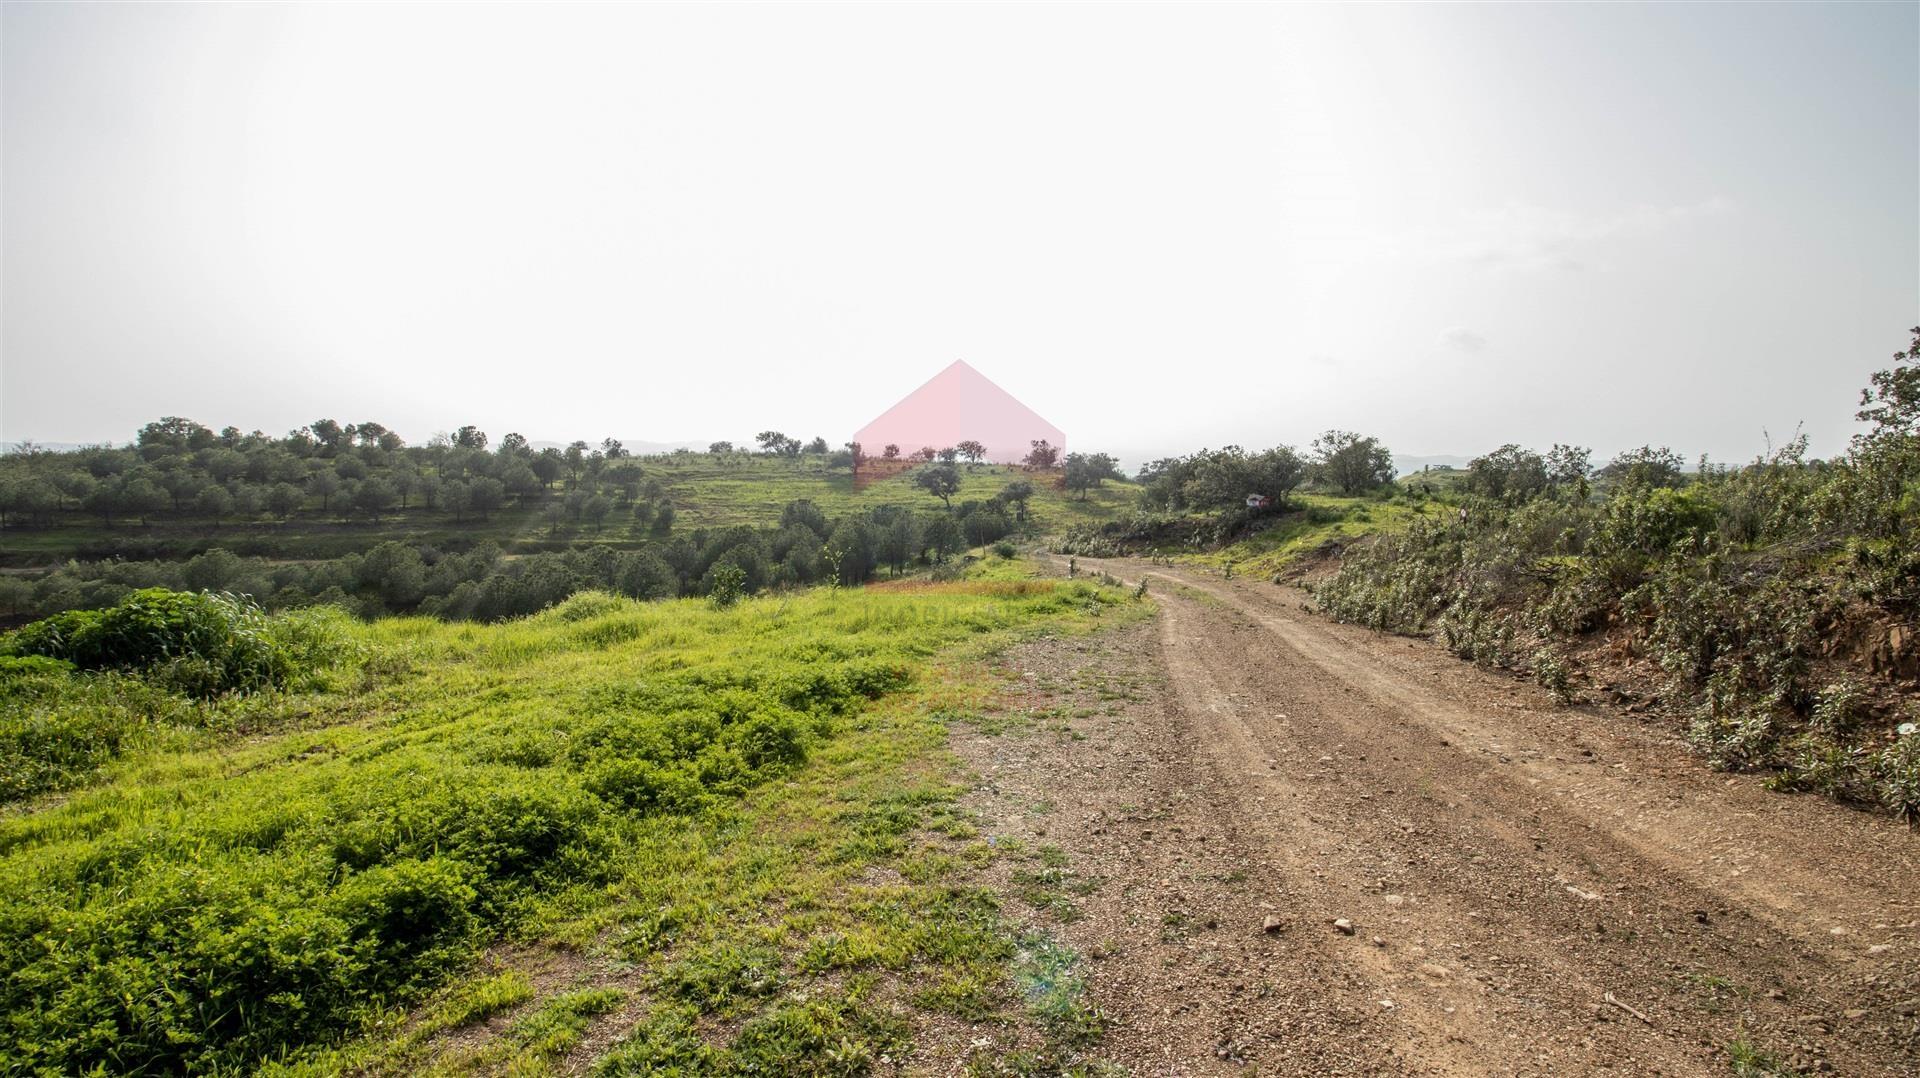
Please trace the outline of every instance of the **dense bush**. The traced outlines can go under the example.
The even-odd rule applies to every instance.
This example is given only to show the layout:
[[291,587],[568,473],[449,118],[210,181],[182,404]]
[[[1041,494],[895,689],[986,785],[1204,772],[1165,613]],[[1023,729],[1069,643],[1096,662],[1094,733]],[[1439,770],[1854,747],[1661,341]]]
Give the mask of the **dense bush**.
[[[1201,514],[1135,511],[1109,521],[1071,525],[1050,547],[1055,552],[1091,557],[1117,557],[1167,547],[1207,549],[1241,537],[1261,521],[1272,522],[1282,518],[1267,510],[1251,510],[1237,502],[1218,511]],[[1304,515],[1319,516],[1333,512],[1315,507],[1303,511]]]
[[1248,494],[1262,494],[1280,503],[1303,481],[1307,467],[1291,447],[1281,446],[1252,454],[1235,445],[1216,450],[1202,450],[1189,456],[1159,459],[1143,468],[1138,478],[1143,485],[1142,507],[1178,513],[1190,510],[1227,510],[1243,507]]
[[343,658],[345,643],[325,610],[271,616],[247,599],[226,594],[177,592],[153,588],[138,590],[108,609],[67,611],[23,627],[0,640],[0,652],[15,656],[39,656],[64,662],[84,671],[113,669],[142,672],[189,695],[205,697],[227,692],[284,687],[306,678]]
[[1610,488],[1596,503],[1572,474],[1555,477],[1539,456],[1509,446],[1469,467],[1469,488],[1481,492],[1454,516],[1427,518],[1348,552],[1338,572],[1315,589],[1318,605],[1338,618],[1398,633],[1436,632],[1463,658],[1533,673],[1560,693],[1570,692],[1587,638],[1615,640],[1658,664],[1661,700],[1683,716],[1691,741],[1719,767],[1776,769],[1783,785],[1818,789],[1846,800],[1874,801],[1909,818],[1920,817],[1919,735],[1897,735],[1895,724],[1920,718],[1911,689],[1916,659],[1909,627],[1920,612],[1920,438],[1904,388],[1918,382],[1902,367],[1878,376],[1860,418],[1877,423],[1841,460],[1809,461],[1801,438],[1742,468],[1706,466],[1685,478],[1671,452],[1648,448],[1624,454],[1600,473]]

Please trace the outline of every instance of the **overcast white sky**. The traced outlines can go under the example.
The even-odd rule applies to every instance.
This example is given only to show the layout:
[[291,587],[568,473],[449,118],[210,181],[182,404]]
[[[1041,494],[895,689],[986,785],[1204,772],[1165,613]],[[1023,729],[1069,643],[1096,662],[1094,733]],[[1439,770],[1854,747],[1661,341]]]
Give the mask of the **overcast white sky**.
[[1860,387],[1920,319],[1920,13],[1916,4],[1260,7],[1045,5],[7,5],[0,24],[0,439],[120,440],[162,413],[277,433],[322,416],[383,421],[415,440],[469,422],[538,439],[741,439],[769,426],[837,442],[954,358],[964,358],[1065,430],[1072,445],[1141,454],[1230,443],[1303,443],[1330,425],[1378,433],[1400,454],[1477,453],[1505,441],[1588,443],[1601,455],[1648,441],[1742,459],[1804,420],[1821,453],[1842,447]]

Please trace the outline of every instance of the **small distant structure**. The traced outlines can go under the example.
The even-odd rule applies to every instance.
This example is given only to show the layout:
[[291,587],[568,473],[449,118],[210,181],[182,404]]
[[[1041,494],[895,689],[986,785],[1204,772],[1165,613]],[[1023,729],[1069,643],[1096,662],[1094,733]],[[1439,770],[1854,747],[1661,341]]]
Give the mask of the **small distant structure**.
[[1268,509],[1273,503],[1273,499],[1267,495],[1255,493],[1251,493],[1246,496],[1245,505],[1250,510]]
[[[998,464],[1020,464],[1038,441],[1045,441],[1064,455],[1066,440],[1062,431],[963,361],[958,359],[864,427],[852,439],[861,447],[861,459],[856,461],[856,481],[882,476],[912,466],[911,454],[923,448],[941,450],[976,441],[984,450],[981,460]],[[898,447],[898,457],[887,460],[883,451],[886,446]]]

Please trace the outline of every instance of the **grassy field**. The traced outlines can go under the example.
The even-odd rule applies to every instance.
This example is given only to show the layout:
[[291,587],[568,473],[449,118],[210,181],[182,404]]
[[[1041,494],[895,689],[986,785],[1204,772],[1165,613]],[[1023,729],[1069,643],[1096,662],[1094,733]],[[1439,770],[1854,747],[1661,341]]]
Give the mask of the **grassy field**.
[[[130,731],[67,793],[16,802],[0,823],[0,1059],[15,1073],[219,1071],[532,1074],[598,1057],[600,1073],[854,1073],[908,1050],[918,1028],[955,1017],[1037,1028],[1049,1045],[1083,1043],[1099,1025],[1069,994],[1037,1000],[1011,987],[1037,952],[1058,974],[1073,958],[1007,934],[990,893],[965,883],[968,869],[1000,855],[959,818],[943,724],[993,693],[976,660],[1028,633],[1085,631],[1146,614],[1150,605],[1090,584],[1026,579],[1019,562],[991,561],[963,581],[782,594],[720,610],[698,600],[639,604],[588,592],[533,618],[489,626],[406,619],[340,623],[346,661],[306,692],[151,708],[151,729]],[[5,701],[25,727],[104,675],[35,676]]]
[[[160,511],[145,524],[127,520],[107,528],[95,517],[73,510],[61,513],[53,527],[0,530],[0,568],[26,569],[56,565],[69,558],[182,559],[219,547],[246,556],[296,560],[326,560],[392,540],[458,550],[489,539],[511,554],[587,545],[636,550],[648,541],[620,508],[601,528],[567,525],[556,531],[545,515],[546,497],[457,520],[450,514],[417,507],[391,511],[377,522],[309,508],[289,519],[220,523]],[[675,533],[706,527],[777,524],[783,507],[793,499],[812,499],[829,517],[889,505],[936,509],[939,501],[913,484],[911,472],[889,477],[857,491],[849,471],[828,468],[823,458],[688,454],[640,458],[647,479],[659,481],[676,512]],[[1110,519],[1134,506],[1138,489],[1129,483],[1110,482],[1083,499],[1055,487],[1053,477],[1032,475],[1008,466],[962,467],[962,488],[953,501],[988,499],[1015,479],[1028,478],[1035,488],[1029,509],[1037,527],[1052,531],[1072,523]]]
[[[819,458],[728,457],[688,456],[647,458],[648,476],[662,479],[669,498],[689,524],[770,524],[778,521],[780,508],[791,499],[810,498],[829,516],[886,505],[905,505],[924,509],[939,502],[913,484],[913,472],[891,476],[857,491],[850,472],[830,469]],[[1138,490],[1130,483],[1111,482],[1082,499],[1055,487],[1050,477],[1034,476],[1013,466],[983,464],[977,467],[961,466],[962,488],[953,501],[989,498],[1015,479],[1026,478],[1034,483],[1031,513],[1043,530],[1071,523],[1109,519],[1133,507]]]

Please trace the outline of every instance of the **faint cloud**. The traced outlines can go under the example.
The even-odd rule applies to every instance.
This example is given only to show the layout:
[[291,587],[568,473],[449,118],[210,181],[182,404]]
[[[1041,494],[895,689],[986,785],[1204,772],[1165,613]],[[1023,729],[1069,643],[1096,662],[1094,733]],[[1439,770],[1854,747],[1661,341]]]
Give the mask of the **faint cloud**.
[[1486,347],[1487,341],[1483,335],[1467,327],[1453,327],[1443,331],[1440,335],[1441,341],[1448,346],[1461,352],[1474,353],[1481,352]]
[[1511,204],[1496,209],[1471,211],[1446,222],[1396,235],[1380,244],[1379,255],[1396,260],[1464,264],[1489,269],[1584,271],[1592,261],[1582,253],[1605,240],[1627,237],[1652,236],[1734,212],[1733,202],[1717,196],[1698,203],[1669,206],[1640,206],[1609,214],[1585,214],[1535,205]]

